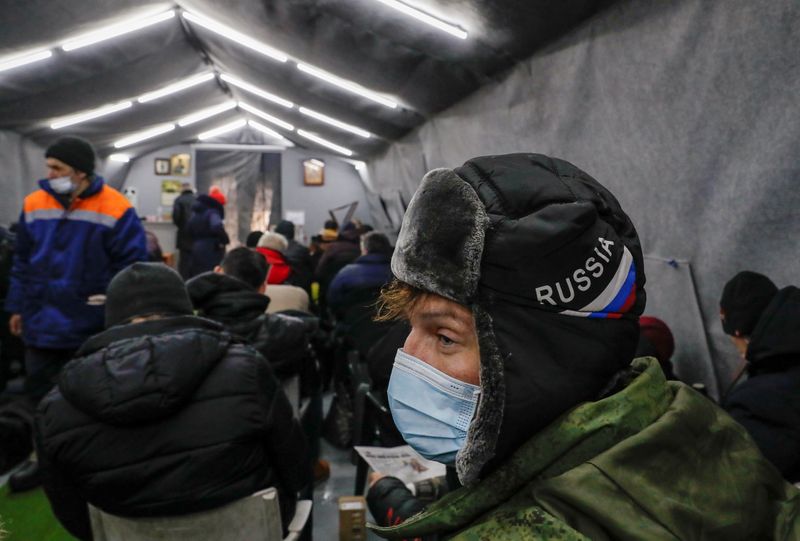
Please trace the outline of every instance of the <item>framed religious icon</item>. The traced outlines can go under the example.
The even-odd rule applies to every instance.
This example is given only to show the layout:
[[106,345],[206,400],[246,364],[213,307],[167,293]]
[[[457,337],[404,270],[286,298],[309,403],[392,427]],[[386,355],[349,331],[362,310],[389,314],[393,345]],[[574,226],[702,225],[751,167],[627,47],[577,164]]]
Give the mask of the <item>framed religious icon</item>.
[[171,170],[171,174],[177,176],[190,176],[190,164],[191,158],[188,153],[183,153],[181,154],[176,154],[171,156],[170,160]]
[[154,171],[156,175],[170,175],[170,160],[166,158],[155,158],[154,163]]
[[303,175],[304,185],[309,186],[322,186],[324,183],[324,171],[325,165],[324,161],[314,158],[302,161],[303,167]]

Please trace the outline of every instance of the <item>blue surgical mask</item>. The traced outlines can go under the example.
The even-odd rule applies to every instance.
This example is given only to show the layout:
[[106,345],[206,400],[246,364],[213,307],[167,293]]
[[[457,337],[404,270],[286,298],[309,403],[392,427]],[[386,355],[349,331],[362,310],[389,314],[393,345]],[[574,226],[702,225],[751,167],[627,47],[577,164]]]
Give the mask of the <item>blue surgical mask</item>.
[[462,448],[478,402],[480,387],[460,381],[432,367],[423,361],[399,349],[396,356],[388,387],[388,401],[395,424],[406,442],[423,457],[445,464],[454,465],[457,453]]
[[71,180],[68,176],[51,179],[48,181],[51,188],[55,193],[63,195],[70,194],[75,190],[75,186]]

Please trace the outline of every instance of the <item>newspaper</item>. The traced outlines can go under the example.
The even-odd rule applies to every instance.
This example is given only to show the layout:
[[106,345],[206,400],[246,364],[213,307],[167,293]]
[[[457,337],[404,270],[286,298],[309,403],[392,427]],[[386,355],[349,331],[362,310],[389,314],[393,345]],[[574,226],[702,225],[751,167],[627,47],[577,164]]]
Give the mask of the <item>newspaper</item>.
[[409,445],[390,448],[359,446],[354,448],[373,470],[399,479],[407,484],[445,475],[445,465],[425,459],[417,454]]

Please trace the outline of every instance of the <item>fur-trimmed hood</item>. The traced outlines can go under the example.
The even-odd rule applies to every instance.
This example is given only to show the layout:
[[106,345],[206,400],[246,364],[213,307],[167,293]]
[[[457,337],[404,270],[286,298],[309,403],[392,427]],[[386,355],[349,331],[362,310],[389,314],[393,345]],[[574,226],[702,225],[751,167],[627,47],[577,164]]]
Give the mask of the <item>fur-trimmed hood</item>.
[[513,154],[475,158],[456,169],[436,169],[425,175],[406,212],[392,261],[392,271],[399,280],[470,307],[475,319],[481,353],[481,399],[464,445],[455,461],[461,483],[471,485],[528,438],[579,403],[596,399],[615,376],[631,362],[638,338],[637,320],[645,305],[643,259],[636,230],[614,196],[594,179],[568,162],[536,154]]

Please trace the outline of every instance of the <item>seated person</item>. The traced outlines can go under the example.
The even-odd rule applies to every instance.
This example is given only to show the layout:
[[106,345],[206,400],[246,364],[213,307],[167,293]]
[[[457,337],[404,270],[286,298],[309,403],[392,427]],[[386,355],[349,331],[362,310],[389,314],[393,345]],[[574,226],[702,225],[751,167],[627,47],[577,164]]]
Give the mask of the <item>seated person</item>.
[[263,234],[263,232],[255,230],[250,232],[249,232],[246,238],[245,245],[246,247],[255,249],[258,245],[258,242]]
[[325,247],[315,270],[315,276],[319,286],[319,300],[321,312],[325,317],[327,308],[327,293],[329,285],[338,272],[346,265],[356,260],[361,254],[359,242],[360,236],[355,224],[349,222],[339,232],[335,240],[331,242]]
[[276,375],[281,378],[297,374],[303,361],[308,355],[309,342],[306,325],[302,319],[279,314],[269,314],[265,312],[271,299],[264,295],[268,265],[262,256],[245,247],[240,247],[228,252],[222,262],[212,272],[202,274],[188,281],[186,287],[193,305],[198,315],[219,322],[236,335],[245,339],[270,362]]
[[671,358],[675,347],[674,342],[674,338],[671,331],[665,322],[655,317],[649,316],[641,316],[639,320],[640,334],[635,356],[640,357],[651,356],[657,359],[665,376],[669,380],[675,380],[679,379],[675,376]]
[[328,306],[336,317],[340,326],[340,330],[348,337],[352,346],[359,350],[362,354],[366,354],[370,347],[385,334],[386,325],[374,321],[376,303],[382,287],[389,283],[392,277],[390,263],[392,247],[388,239],[383,233],[369,232],[361,238],[360,246],[362,255],[352,263],[345,266],[335,276],[328,289]]
[[110,514],[127,517],[180,515],[216,508],[271,486],[278,488],[284,527],[292,517],[298,491],[308,483],[310,474],[305,438],[268,362],[254,349],[240,341],[216,322],[194,316],[191,302],[179,274],[161,263],[135,263],[118,274],[109,284],[105,309],[106,331],[89,338],[63,370],[59,385],[41,401],[35,425],[37,450],[44,474],[44,487],[56,516],[70,533],[83,541],[92,539],[86,502]]
[[290,277],[292,270],[283,254],[286,250],[288,245],[286,238],[277,233],[271,232],[265,232],[259,239],[256,251],[262,255],[268,264],[269,268],[267,280],[267,284],[283,284]]
[[300,287],[309,292],[313,278],[313,274],[314,268],[312,262],[311,255],[308,248],[295,240],[295,226],[293,222],[286,220],[282,220],[275,226],[275,232],[284,236],[288,242],[288,246],[283,255],[292,269],[292,273],[286,283]]
[[[743,428],[711,402],[681,383],[667,381],[654,359],[633,359],[639,331],[637,321],[645,306],[643,257],[635,228],[613,195],[595,180],[568,162],[536,154],[515,154],[474,158],[458,169],[435,169],[425,176],[404,217],[391,267],[398,281],[384,293],[383,318],[409,318],[412,331],[396,357],[387,393],[394,421],[409,445],[428,458],[454,467],[461,486],[399,525],[373,528],[383,537],[394,539],[433,536],[461,541],[479,539],[733,539],[800,538],[800,493],[765,460]],[[380,489],[385,477],[373,485],[369,493]]]
[[754,272],[745,271],[738,274],[726,284],[720,301],[722,325],[746,363],[748,379],[734,388],[723,401],[724,408],[746,428],[763,453],[790,482],[800,482],[800,289],[790,286],[779,290],[768,277]]

